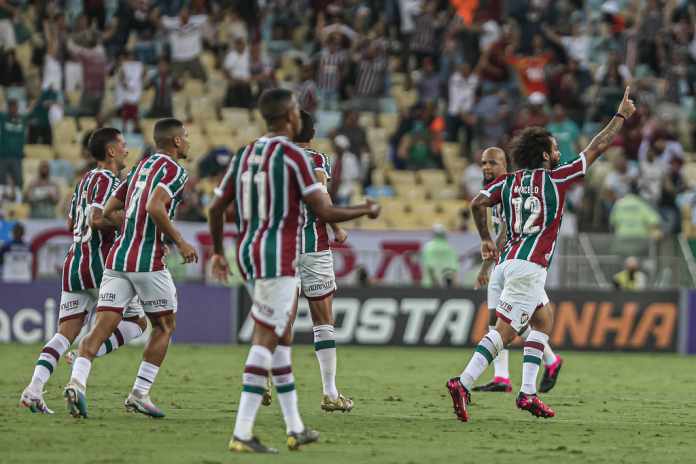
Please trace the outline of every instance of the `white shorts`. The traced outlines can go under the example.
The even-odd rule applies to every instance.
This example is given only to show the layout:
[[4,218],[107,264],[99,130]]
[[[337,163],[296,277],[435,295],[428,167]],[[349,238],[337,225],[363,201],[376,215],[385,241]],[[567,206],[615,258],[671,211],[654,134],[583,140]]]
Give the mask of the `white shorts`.
[[284,276],[282,277],[256,280],[247,284],[247,289],[249,289],[252,297],[252,304],[251,315],[255,322],[273,330],[279,337],[283,336],[296,308],[297,292],[299,281],[297,277],[290,277]]
[[334,293],[337,289],[335,278],[332,254],[330,250],[320,251],[322,252],[305,253],[300,255],[298,264],[302,293],[309,300],[320,300]]
[[103,275],[102,282],[99,290],[98,311],[108,311],[123,312],[127,304],[134,296],[138,296],[142,304],[144,312],[150,315],[163,315],[177,312],[177,293],[170,272],[166,270],[147,272],[123,272],[106,269]]
[[[79,291],[73,292],[62,291],[59,312],[59,322],[84,316],[91,312],[96,308],[98,297],[98,289],[88,289]],[[133,297],[127,304],[123,314],[124,319],[144,317],[143,309],[137,297]]]
[[518,332],[526,327],[537,308],[544,306],[549,300],[544,288],[547,274],[546,269],[530,261],[514,259],[505,261],[495,266],[491,274],[488,286],[488,305],[489,309],[495,308],[498,317],[509,323]]

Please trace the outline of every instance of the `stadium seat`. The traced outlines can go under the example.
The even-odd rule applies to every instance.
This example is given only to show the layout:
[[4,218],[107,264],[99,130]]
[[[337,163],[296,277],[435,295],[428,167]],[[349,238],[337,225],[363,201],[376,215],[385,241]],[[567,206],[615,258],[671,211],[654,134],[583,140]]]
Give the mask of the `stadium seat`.
[[682,169],[682,173],[688,185],[692,188],[696,187],[696,162],[688,162],[683,165]]
[[65,143],[71,143],[75,142],[79,144],[80,140],[77,140],[77,129],[75,119],[71,117],[64,117],[52,126],[52,130],[54,135],[53,140],[54,145]]
[[205,133],[210,136],[217,135],[224,135],[230,137],[236,135],[238,126],[235,126],[228,120],[219,121],[215,119],[208,119],[203,122],[204,126]]
[[217,117],[215,104],[209,96],[205,96],[190,99],[190,113],[194,121],[199,122],[212,119],[216,119]]
[[224,108],[220,111],[222,112],[223,120],[232,126],[232,127],[239,128],[248,126],[250,124],[249,111],[244,109],[238,108]]
[[3,213],[5,218],[9,220],[26,220],[29,216],[30,208],[28,204],[24,203],[16,203],[4,202],[2,206]]
[[388,177],[390,184],[396,187],[397,184],[404,184],[412,186],[416,185],[416,177],[414,171],[398,170],[394,170],[389,172]]
[[418,171],[418,176],[420,180],[421,184],[427,187],[434,186],[444,187],[447,183],[447,177],[446,173],[442,170],[438,169],[426,169]]
[[54,147],[57,155],[60,159],[68,160],[77,163],[81,158],[82,146],[78,143],[62,143]]
[[47,145],[35,144],[27,144],[24,148],[24,153],[27,158],[42,160],[53,160],[54,156],[53,148]]
[[325,153],[332,154],[332,144],[329,138],[315,138],[312,142],[312,147],[316,150],[320,152]]
[[199,80],[191,79],[187,79],[182,90],[183,94],[192,99],[199,98],[204,96],[205,90],[204,88],[205,84]]

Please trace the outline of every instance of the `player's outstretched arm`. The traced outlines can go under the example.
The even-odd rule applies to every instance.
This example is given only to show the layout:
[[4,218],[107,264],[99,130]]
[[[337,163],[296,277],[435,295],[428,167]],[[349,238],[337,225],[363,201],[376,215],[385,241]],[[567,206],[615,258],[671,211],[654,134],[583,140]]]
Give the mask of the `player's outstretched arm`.
[[[328,223],[333,232],[335,241],[339,243],[344,243],[347,239],[347,233],[338,224],[334,223]],[[323,170],[315,170],[315,174],[318,180],[326,187],[328,183],[328,179],[326,175]],[[330,195],[326,194],[330,203],[333,205]]]
[[169,200],[169,195],[165,189],[161,187],[157,187],[148,202],[146,210],[159,230],[172,240],[180,251],[185,263],[198,262],[198,256],[194,247],[186,242],[180,232],[178,231],[169,218],[169,214],[165,205]]
[[497,258],[498,254],[498,250],[490,235],[487,220],[487,208],[488,208],[494,205],[493,201],[487,196],[480,192],[471,202],[471,209],[475,224],[481,239],[481,255],[484,260]]
[[368,199],[365,204],[346,207],[337,207],[332,205],[330,197],[320,190],[315,190],[304,196],[303,200],[314,214],[323,222],[328,223],[339,223],[349,221],[363,216],[367,216],[373,219],[379,216],[381,209],[378,204]]
[[630,87],[627,86],[622,100],[618,108],[617,112],[607,125],[594,137],[584,151],[588,167],[597,160],[600,155],[609,147],[627,119],[635,112],[635,106],[633,100],[630,99]]

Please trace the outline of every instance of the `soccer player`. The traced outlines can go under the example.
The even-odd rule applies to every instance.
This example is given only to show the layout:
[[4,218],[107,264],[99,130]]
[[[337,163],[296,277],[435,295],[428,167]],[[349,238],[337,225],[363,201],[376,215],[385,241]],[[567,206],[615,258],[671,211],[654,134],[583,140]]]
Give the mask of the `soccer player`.
[[[72,198],[67,224],[73,235],[73,241],[64,260],[58,331],[43,348],[37,362],[31,382],[21,394],[20,404],[35,412],[52,414],[43,399],[43,388],[55,369],[60,358],[68,349],[80,332],[87,316],[96,306],[99,286],[103,276],[104,260],[114,241],[116,226],[102,214],[106,202],[119,185],[118,175],[123,168],[128,152],[125,140],[119,131],[113,128],[102,128],[95,131],[88,143],[89,152],[97,162],[97,167],[84,175],[76,186]],[[98,348],[95,356],[102,356],[109,353],[142,334],[147,325],[138,304],[129,304],[125,310],[123,320],[118,323]]]
[[[508,350],[504,348],[493,361],[494,369],[494,377],[492,381],[482,386],[474,387],[472,391],[495,392],[511,392],[512,388],[509,376],[509,355]],[[508,162],[506,153],[498,147],[490,147],[482,152],[482,168],[484,180],[484,187],[500,176],[508,173]],[[544,356],[545,370],[539,390],[543,393],[548,392],[556,383],[563,361],[561,357],[555,354],[547,343],[544,348]],[[492,221],[496,238],[496,246],[500,249],[504,246],[506,239],[506,232],[502,205],[499,204],[492,208]],[[488,289],[489,319],[489,330],[494,330],[497,318],[495,308],[499,298],[501,289],[490,285]],[[489,277],[496,261],[491,259],[484,260],[477,278],[477,283],[481,288],[488,285]],[[531,330],[527,325],[521,335],[525,340]],[[544,297],[540,304],[548,304],[548,298],[544,292]]]
[[539,308],[539,302],[543,299],[547,268],[552,257],[562,217],[566,192],[571,185],[583,179],[587,170],[612,142],[624,123],[636,110],[627,88],[616,113],[608,124],[598,133],[575,161],[559,167],[560,153],[555,139],[545,128],[531,127],[523,130],[513,143],[512,157],[519,170],[499,177],[482,190],[472,201],[472,211],[481,240],[481,251],[483,260],[498,256],[498,250],[490,235],[487,224],[486,208],[502,204],[507,228],[507,240],[490,279],[491,284],[502,289],[496,308],[498,317],[495,329],[491,330],[481,339],[470,361],[460,376],[450,379],[446,384],[452,399],[456,416],[460,421],[469,421],[468,405],[473,384],[502,349],[529,323],[532,329],[524,344],[522,384],[516,402],[517,408],[531,412],[534,416],[547,418],[555,416],[554,410],[542,402],[536,393],[536,378],[551,327],[552,315],[548,305]]
[[75,417],[87,417],[86,387],[92,361],[98,349],[122,320],[124,307],[136,295],[140,298],[144,310],[152,324],[152,333],[145,347],[142,361],[132,390],[124,403],[127,410],[159,418],[165,415],[150,399],[149,392],[164,359],[175,327],[177,306],[176,288],[163,259],[165,251],[163,236],[169,237],[177,247],[186,263],[198,261],[196,249],[186,242],[172,222],[177,206],[181,201],[182,192],[187,179],[187,171],[176,161],[186,158],[189,147],[188,132],[181,121],[169,118],[160,120],[154,126],[154,136],[157,152],[139,162],[130,172],[126,182],[122,183],[106,205],[104,216],[113,222],[122,223],[119,236],[109,253],[100,289],[95,323],[91,331],[80,343],[78,357],[74,362],[71,377],[64,393],[70,413]]
[[259,100],[259,108],[268,128],[268,133],[242,149],[232,160],[216,192],[216,197],[209,211],[210,228],[214,249],[212,260],[214,275],[225,282],[229,271],[222,244],[223,214],[228,205],[234,204],[235,220],[240,234],[237,243],[237,259],[240,270],[251,291],[253,303],[251,311],[255,324],[251,347],[245,364],[241,397],[229,449],[234,452],[276,453],[275,449],[265,446],[253,435],[252,430],[269,374],[275,386],[286,426],[288,449],[295,450],[301,446],[318,440],[319,433],[304,426],[299,413],[291,361],[289,328],[297,306],[297,267],[303,223],[302,202],[323,223],[339,223],[363,216],[378,217],[379,206],[369,201],[363,205],[341,208],[332,206],[302,149],[291,142],[301,130],[300,108],[291,91],[277,88],[264,91]]
[[[353,401],[339,393],[336,386],[336,354],[335,333],[332,306],[333,295],[337,289],[334,272],[332,255],[329,245],[327,224],[322,222],[303,204],[304,225],[302,229],[300,257],[298,265],[302,292],[308,301],[313,324],[315,354],[318,359],[323,387],[323,394],[320,406],[324,411],[350,411],[353,406]],[[322,192],[328,197],[326,185],[331,173],[330,159],[327,155],[311,149],[309,145],[315,134],[314,120],[308,112],[301,110],[302,129],[294,140],[305,152],[317,178],[322,185]],[[337,243],[344,243],[348,234],[337,224],[329,223]]]

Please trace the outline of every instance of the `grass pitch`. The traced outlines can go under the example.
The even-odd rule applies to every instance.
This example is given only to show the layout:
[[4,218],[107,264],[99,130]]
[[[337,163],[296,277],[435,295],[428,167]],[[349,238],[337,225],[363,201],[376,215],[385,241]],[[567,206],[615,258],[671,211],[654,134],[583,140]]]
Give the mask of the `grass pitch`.
[[[566,362],[556,389],[542,397],[557,410],[557,418],[542,421],[514,408],[514,394],[475,394],[471,423],[456,422],[444,384],[447,378],[459,373],[470,355],[471,349],[370,348],[339,347],[339,389],[356,400],[353,413],[323,413],[319,408],[321,386],[317,363],[311,346],[295,347],[293,358],[303,420],[322,433],[321,442],[290,453],[285,446],[284,426],[277,402],[260,412],[255,431],[266,443],[282,450],[279,456],[234,455],[226,451],[239,398],[241,373],[247,346],[212,347],[172,346],[151,395],[168,415],[163,421],[126,413],[122,405],[140,362],[140,348],[130,346],[95,362],[88,387],[89,420],[75,420],[68,416],[61,394],[69,374],[63,359],[47,387],[46,401],[57,413],[52,416],[34,415],[16,406],[22,389],[30,379],[40,346],[0,345],[0,463],[218,463],[239,462],[360,464],[366,462],[403,464],[452,462],[465,463],[672,463],[696,462],[696,415],[695,360],[675,355],[642,354],[564,353]],[[511,354],[513,384],[519,385],[521,357],[519,350]]]

